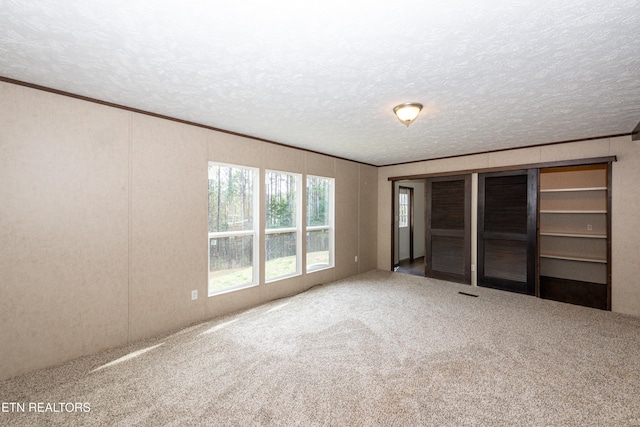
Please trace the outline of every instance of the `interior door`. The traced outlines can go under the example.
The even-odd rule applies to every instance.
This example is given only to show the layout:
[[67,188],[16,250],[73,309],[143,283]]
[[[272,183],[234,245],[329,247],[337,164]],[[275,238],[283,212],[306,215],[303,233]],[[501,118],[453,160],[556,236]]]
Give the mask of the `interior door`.
[[478,186],[478,285],[481,286],[534,295],[535,291],[537,202],[537,169],[479,174]]
[[470,284],[471,280],[470,268],[471,188],[471,175],[445,177],[428,178],[426,182],[426,232],[425,245],[426,251],[425,262],[426,276],[436,278]]

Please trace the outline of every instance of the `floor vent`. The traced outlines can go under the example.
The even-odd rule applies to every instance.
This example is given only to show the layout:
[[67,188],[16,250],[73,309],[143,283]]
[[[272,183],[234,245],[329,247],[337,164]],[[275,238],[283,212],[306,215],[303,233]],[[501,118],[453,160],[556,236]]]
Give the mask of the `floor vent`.
[[462,295],[474,297],[478,297],[478,295],[468,293],[460,291],[461,292],[457,292]]

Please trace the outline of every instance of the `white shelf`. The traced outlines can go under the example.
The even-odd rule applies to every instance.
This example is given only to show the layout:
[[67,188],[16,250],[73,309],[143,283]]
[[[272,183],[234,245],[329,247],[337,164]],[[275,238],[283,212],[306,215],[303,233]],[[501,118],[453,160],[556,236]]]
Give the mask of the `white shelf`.
[[542,254],[541,252],[540,257],[542,258],[546,258],[564,260],[584,262],[596,263],[607,264],[607,259],[594,258],[574,256],[567,255],[551,254]]
[[548,232],[542,232],[541,230],[540,235],[543,236],[566,237],[577,238],[586,238],[605,239],[607,238],[606,234],[597,234],[575,233],[570,233]]
[[605,210],[540,210],[540,213],[549,214],[605,214],[608,212]]
[[608,187],[578,187],[574,188],[564,188],[544,189],[540,189],[540,193],[564,192],[568,192],[591,191],[606,191]]

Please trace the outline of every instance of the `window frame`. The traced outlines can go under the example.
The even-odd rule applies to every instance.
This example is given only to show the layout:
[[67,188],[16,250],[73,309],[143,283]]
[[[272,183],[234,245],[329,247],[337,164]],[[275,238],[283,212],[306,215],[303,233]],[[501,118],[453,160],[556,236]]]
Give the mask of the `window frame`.
[[329,263],[325,266],[310,269],[308,263],[306,263],[306,273],[308,274],[333,268],[335,267],[335,178],[308,174],[310,175],[306,175],[305,190],[305,213],[308,208],[308,186],[309,178],[313,178],[327,180],[329,183],[329,212],[328,225],[314,226],[308,226],[308,218],[305,218],[305,262],[308,256],[306,238],[309,232],[315,231],[328,230],[329,234]]
[[[264,183],[262,189],[264,196],[264,237],[264,243],[265,283],[273,283],[285,279],[302,275],[302,258],[303,254],[302,247],[302,196],[303,192],[302,185],[302,174],[292,172],[270,169],[265,169],[264,174]],[[295,177],[296,190],[295,195],[295,227],[273,228],[268,228],[267,222],[268,206],[267,190],[266,187],[268,185],[267,178],[267,173],[273,173],[289,175]],[[286,234],[288,233],[295,233],[296,249],[296,268],[295,272],[272,277],[267,277],[267,250],[266,246],[269,235],[278,234]]]
[[[259,285],[260,271],[260,193],[260,169],[255,167],[212,161],[208,161],[207,171],[211,165],[230,168],[243,169],[251,171],[253,180],[252,203],[252,230],[213,232],[209,232],[207,227],[208,234],[207,243],[207,293],[208,297],[214,296]],[[222,238],[236,237],[240,236],[251,236],[253,239],[252,258],[252,281],[212,291],[209,286],[210,280],[209,276],[211,272],[211,255],[210,251],[212,238]]]

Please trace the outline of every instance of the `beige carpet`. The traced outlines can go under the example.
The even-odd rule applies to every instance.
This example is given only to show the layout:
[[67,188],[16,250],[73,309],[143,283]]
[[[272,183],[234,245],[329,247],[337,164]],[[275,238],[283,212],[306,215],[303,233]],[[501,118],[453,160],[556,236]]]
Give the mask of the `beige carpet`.
[[[318,286],[302,294],[191,327],[176,333],[106,352],[0,383],[0,400],[25,404],[25,410],[0,413],[0,425],[214,425],[351,426],[640,426],[640,319],[491,289],[477,288],[401,274],[376,271],[331,284]],[[85,404],[82,411],[72,410],[74,402]],[[477,298],[458,294],[459,290],[476,294]],[[128,355],[128,360],[112,363]]]

